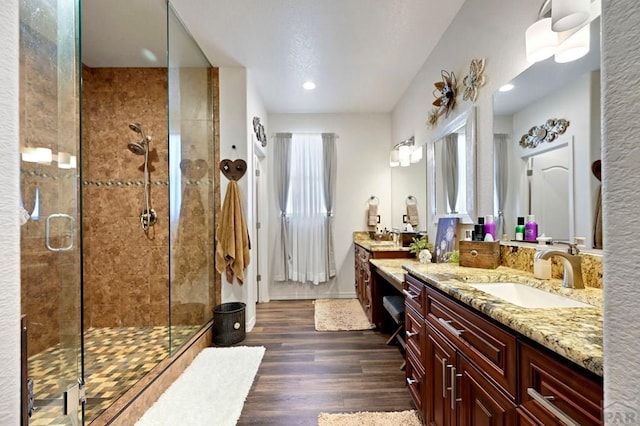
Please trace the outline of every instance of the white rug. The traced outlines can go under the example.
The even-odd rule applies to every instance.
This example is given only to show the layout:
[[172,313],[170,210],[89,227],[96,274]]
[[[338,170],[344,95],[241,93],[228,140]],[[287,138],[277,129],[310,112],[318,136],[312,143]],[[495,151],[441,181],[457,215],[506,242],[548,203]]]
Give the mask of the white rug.
[[173,426],[177,425],[194,426],[235,426],[241,413],[246,398],[265,352],[265,347],[253,347],[239,346],[224,348],[205,348],[178,378],[160,397],[135,425],[142,426]]
[[315,327],[316,331],[338,331],[361,330],[371,329],[374,327],[369,321],[360,303],[357,299],[318,299],[314,301],[315,306],[314,313]]

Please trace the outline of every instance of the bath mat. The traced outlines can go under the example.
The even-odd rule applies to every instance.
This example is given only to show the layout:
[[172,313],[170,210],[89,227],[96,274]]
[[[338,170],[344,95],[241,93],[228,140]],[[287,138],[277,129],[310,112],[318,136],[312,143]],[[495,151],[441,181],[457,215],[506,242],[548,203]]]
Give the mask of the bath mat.
[[339,331],[366,330],[374,327],[369,321],[360,303],[357,299],[319,299],[314,301],[315,307],[314,317],[316,331]]
[[399,425],[406,426],[422,426],[420,418],[415,410],[408,410],[397,412],[368,412],[346,413],[331,414],[327,413],[321,413],[318,418],[318,426],[395,426]]
[[173,426],[178,425],[201,426],[232,426],[237,424],[245,401],[265,351],[264,347],[253,347],[239,346],[226,348],[205,348],[178,378],[160,397],[135,425],[140,426]]

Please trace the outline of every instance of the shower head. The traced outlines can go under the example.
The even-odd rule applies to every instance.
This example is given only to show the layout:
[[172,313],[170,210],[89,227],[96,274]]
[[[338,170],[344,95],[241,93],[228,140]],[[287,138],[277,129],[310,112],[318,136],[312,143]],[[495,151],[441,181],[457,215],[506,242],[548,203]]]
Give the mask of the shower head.
[[133,131],[139,134],[143,133],[142,132],[142,128],[140,124],[141,123],[133,122],[129,124],[129,128]]
[[148,140],[144,139],[138,142],[133,142],[128,144],[128,149],[133,153],[137,155],[142,155],[146,154],[148,146],[146,141]]
[[151,136],[146,136],[142,128],[141,124],[136,122],[129,123],[129,128],[133,131],[142,136],[141,140],[137,142],[133,142],[128,144],[128,149],[133,153],[137,155],[146,155],[148,148],[148,144],[151,140]]

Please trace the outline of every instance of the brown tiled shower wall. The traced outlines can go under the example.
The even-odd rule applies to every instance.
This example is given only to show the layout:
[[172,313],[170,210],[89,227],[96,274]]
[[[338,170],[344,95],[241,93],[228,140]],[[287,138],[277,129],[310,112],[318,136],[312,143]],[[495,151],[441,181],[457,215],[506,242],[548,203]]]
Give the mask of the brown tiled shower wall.
[[[85,328],[102,327],[167,325],[169,320],[168,237],[168,201],[167,72],[166,68],[89,68],[85,66],[83,70],[82,105],[83,228],[84,300]],[[141,138],[128,127],[130,122],[139,122],[147,135],[151,136],[149,161],[151,186],[150,195],[151,206],[158,213],[158,221],[147,237],[140,225],[140,216],[143,206],[143,172],[144,156],[133,154],[127,147],[128,142],[138,142]]]

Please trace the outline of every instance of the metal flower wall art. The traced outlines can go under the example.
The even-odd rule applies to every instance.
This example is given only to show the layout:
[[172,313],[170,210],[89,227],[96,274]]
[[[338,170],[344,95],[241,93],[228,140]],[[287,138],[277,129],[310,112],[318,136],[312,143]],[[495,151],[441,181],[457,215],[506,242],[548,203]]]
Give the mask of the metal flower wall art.
[[478,88],[482,87],[485,83],[485,79],[483,74],[485,66],[485,58],[481,59],[474,59],[471,61],[469,74],[463,78],[463,84],[465,87],[463,93],[463,100],[469,100],[472,102],[476,101],[478,93]]
[[438,108],[438,116],[444,114],[446,118],[454,107],[457,94],[456,84],[457,86],[456,78],[453,72],[450,73],[444,70],[441,71],[442,81],[436,82],[433,94],[437,99],[432,104]]
[[548,119],[544,124],[532,127],[528,132],[521,137],[519,145],[524,148],[534,148],[543,142],[552,142],[560,135],[564,134],[570,123],[567,119]]

